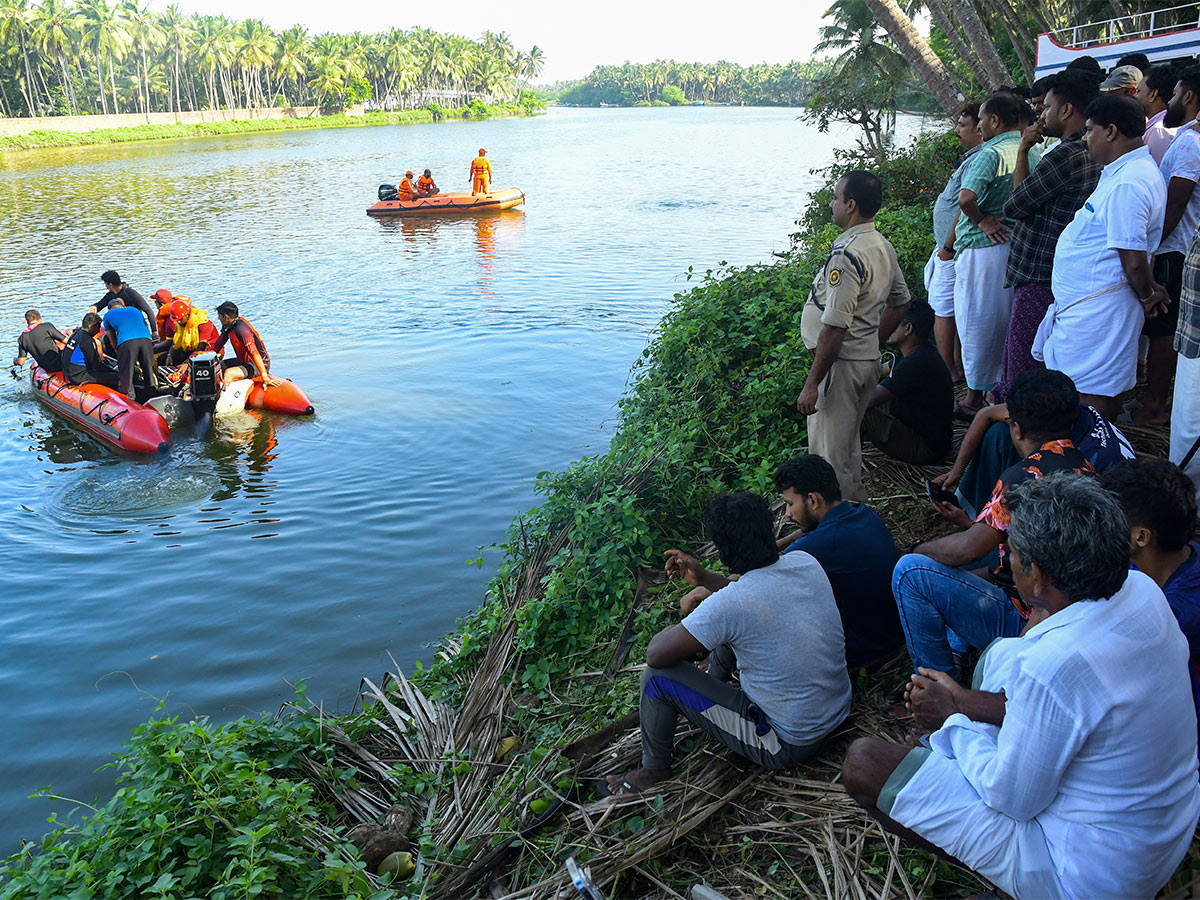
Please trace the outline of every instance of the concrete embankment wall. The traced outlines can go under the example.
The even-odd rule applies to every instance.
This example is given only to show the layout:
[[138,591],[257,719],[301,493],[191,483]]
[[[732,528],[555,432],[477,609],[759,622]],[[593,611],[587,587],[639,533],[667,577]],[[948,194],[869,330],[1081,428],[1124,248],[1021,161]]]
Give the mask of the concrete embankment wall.
[[[247,121],[270,119],[313,117],[343,111],[316,107],[293,107],[295,108],[227,109],[163,113],[6,118],[0,118],[0,137],[10,137],[43,130],[70,132],[86,132],[94,130],[154,125],[191,124],[234,120]],[[348,115],[362,115],[362,105],[343,110]]]

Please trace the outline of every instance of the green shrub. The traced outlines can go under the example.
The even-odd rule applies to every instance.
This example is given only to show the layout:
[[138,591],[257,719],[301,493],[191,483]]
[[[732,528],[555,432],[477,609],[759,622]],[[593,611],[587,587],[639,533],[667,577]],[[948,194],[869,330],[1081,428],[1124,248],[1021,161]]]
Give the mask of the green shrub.
[[686,97],[682,89],[675,85],[667,85],[663,87],[660,95],[662,100],[671,105],[679,105],[686,102]]
[[[326,766],[333,764],[333,749],[315,718],[298,715],[279,720],[244,719],[216,727],[205,718],[185,722],[161,712],[136,729],[114,766],[120,773],[114,798],[80,822],[59,822],[35,852],[24,851],[9,858],[0,872],[0,896],[7,900],[46,898],[204,897],[220,900],[248,897],[334,898],[371,896],[371,889],[357,864],[351,866],[332,854],[323,857],[311,850],[309,840],[322,841],[319,826],[332,820],[333,809],[319,802],[300,769],[302,755]],[[353,773],[339,770],[343,785],[353,786]],[[372,900],[397,896],[387,890]]]

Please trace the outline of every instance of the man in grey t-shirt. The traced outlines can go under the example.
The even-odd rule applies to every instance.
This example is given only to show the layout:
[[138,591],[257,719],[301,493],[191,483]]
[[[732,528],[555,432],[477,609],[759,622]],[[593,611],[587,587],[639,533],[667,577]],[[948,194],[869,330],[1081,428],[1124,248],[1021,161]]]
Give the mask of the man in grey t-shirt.
[[[606,780],[609,794],[642,792],[671,775],[675,726],[678,714],[751,761],[768,768],[787,768],[808,759],[850,711],[851,687],[847,673],[841,621],[828,578],[814,558],[800,550],[780,558],[775,542],[772,516],[763,498],[749,492],[715,497],[705,509],[705,525],[723,563],[737,576],[737,581],[708,571],[695,559],[677,550],[668,552],[667,572],[715,592],[678,624],[659,632],[649,644],[641,685],[642,769]],[[723,683],[688,662],[728,643],[739,664],[742,689]]]

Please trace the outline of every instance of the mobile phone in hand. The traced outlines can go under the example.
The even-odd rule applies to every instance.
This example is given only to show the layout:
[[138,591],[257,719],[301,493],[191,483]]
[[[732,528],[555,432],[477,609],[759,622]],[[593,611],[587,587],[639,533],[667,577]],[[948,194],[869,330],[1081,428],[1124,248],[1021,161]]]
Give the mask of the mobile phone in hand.
[[926,487],[927,493],[931,500],[940,503],[945,503],[953,506],[957,508],[961,508],[961,504],[956,495],[952,492],[945,489],[940,485],[931,480],[926,480]]

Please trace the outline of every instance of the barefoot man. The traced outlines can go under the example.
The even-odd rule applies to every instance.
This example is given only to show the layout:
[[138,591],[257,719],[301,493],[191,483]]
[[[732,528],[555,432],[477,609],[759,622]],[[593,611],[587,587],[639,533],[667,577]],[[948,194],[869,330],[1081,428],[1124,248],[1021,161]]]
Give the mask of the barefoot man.
[[[828,579],[812,555],[799,550],[780,557],[774,538],[773,520],[765,500],[749,492],[713,497],[705,511],[706,532],[735,580],[706,570],[696,559],[676,549],[668,552],[667,573],[713,592],[678,624],[661,631],[650,642],[641,681],[642,768],[600,784],[601,793],[620,795],[642,792],[671,776],[675,726],[679,714],[751,762],[774,770],[796,765],[815,754],[824,738],[844,720],[850,708],[851,690],[846,668],[842,624]],[[703,658],[718,648],[739,665],[741,688],[727,684],[698,669],[690,660]]]

